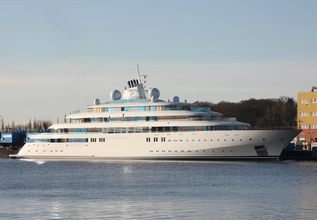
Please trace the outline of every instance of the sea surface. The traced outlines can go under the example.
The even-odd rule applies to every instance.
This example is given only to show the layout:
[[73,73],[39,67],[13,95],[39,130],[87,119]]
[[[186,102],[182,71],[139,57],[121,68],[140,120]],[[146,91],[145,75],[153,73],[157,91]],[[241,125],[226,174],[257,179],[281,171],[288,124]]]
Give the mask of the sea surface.
[[101,162],[27,161],[4,159],[0,159],[0,219],[165,219],[289,219],[317,219],[317,163],[311,162],[200,162],[116,161]]

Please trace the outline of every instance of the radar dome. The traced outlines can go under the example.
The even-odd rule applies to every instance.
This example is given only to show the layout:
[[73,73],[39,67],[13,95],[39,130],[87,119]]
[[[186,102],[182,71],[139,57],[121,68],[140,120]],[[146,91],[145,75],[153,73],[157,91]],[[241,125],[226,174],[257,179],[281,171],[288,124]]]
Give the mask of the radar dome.
[[100,105],[100,100],[99,99],[95,99],[94,101],[94,105]]
[[175,103],[179,103],[180,99],[178,96],[174,96],[176,97],[173,97],[173,102]]
[[154,100],[157,100],[160,96],[160,92],[157,88],[153,88],[149,91],[149,95],[151,99],[153,96]]
[[115,90],[111,92],[110,95],[110,99],[113,100],[120,100],[121,98],[121,92],[119,90]]

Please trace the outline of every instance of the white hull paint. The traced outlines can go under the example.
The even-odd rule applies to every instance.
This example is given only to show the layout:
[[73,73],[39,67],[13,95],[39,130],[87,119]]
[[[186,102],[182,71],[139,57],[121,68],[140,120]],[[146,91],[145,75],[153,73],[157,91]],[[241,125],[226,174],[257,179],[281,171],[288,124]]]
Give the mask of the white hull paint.
[[[101,133],[71,134],[54,134],[54,138],[98,138],[105,138],[106,142],[70,143],[26,143],[22,149],[14,157],[18,158],[35,159],[98,160],[108,160],[113,159],[126,160],[130,159],[137,160],[199,160],[226,159],[265,159],[278,158],[282,151],[293,138],[297,135],[298,131],[294,130],[277,131],[267,130],[242,130],[237,131],[214,131],[162,133],[105,134]],[[49,138],[52,134],[35,134],[43,138]],[[259,153],[255,147],[259,147],[263,150]],[[156,136],[159,142],[152,142]],[[146,142],[146,138],[150,138],[151,142]],[[162,138],[165,138],[165,142],[162,142]]]

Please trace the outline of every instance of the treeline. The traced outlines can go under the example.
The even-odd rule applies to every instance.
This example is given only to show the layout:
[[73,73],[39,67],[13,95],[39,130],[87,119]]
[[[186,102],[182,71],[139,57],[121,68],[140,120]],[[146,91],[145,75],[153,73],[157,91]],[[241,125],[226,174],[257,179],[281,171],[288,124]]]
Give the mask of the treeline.
[[30,132],[42,132],[47,130],[50,125],[51,127],[52,123],[51,121],[43,120],[38,120],[34,119],[32,122],[31,118],[28,123],[24,124],[17,124],[13,121],[12,123],[5,124],[4,120],[0,121],[1,122],[1,131],[6,132],[27,131]]
[[283,97],[276,99],[252,99],[241,101],[237,103],[229,102],[221,102],[217,104],[206,102],[195,102],[194,105],[198,107],[210,107],[211,110],[224,114],[224,117],[233,117],[237,118],[237,120],[251,124],[252,127],[256,129],[275,129],[296,128],[297,103],[293,98],[287,97]]

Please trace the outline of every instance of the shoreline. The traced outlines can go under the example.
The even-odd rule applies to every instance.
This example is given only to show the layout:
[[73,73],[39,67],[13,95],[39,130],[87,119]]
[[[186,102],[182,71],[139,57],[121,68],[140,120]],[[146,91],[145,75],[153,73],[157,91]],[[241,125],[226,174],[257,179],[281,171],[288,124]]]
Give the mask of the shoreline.
[[1,148],[0,151],[0,158],[9,158],[9,155],[12,154],[17,154],[18,152],[18,150],[12,149]]

